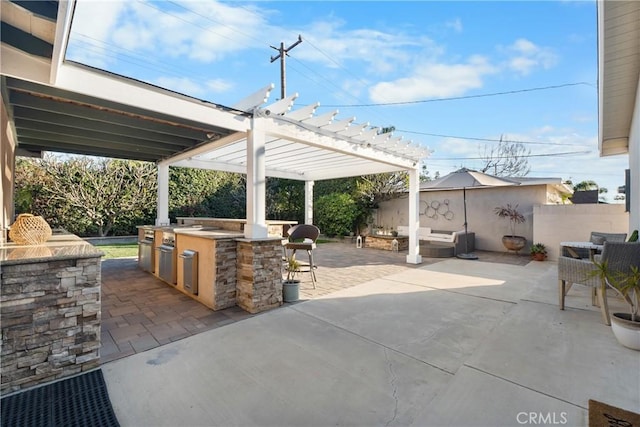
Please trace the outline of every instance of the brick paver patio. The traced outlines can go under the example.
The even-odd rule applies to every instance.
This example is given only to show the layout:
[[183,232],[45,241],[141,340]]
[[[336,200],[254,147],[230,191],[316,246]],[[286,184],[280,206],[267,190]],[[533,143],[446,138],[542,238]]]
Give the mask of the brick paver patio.
[[[103,260],[102,267],[102,329],[101,364],[140,352],[205,331],[254,316],[236,306],[225,310],[213,311],[171,287],[138,267],[136,258]],[[301,280],[300,301],[308,300],[381,277],[441,261],[437,258],[425,258],[420,266],[405,263],[406,252],[397,253],[367,248],[358,249],[350,241],[319,244],[313,255],[316,263],[317,287],[313,289],[309,273],[300,273],[297,278]],[[477,251],[480,261],[522,264],[529,262],[529,256]],[[298,253],[299,260],[304,261],[307,254]]]

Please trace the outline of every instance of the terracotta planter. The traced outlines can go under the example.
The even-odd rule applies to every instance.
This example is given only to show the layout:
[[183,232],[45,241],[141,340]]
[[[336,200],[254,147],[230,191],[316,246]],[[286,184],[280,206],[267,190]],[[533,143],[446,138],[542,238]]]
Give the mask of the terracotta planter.
[[619,343],[628,348],[640,351],[640,321],[636,321],[632,322],[630,314],[626,313],[613,313],[611,317],[611,322],[612,330]]
[[512,250],[517,252],[523,248],[526,244],[526,238],[519,236],[506,236],[506,235],[502,237],[502,242],[507,250]]
[[546,259],[547,255],[543,253],[533,253],[532,255],[532,259],[536,261],[543,261]]

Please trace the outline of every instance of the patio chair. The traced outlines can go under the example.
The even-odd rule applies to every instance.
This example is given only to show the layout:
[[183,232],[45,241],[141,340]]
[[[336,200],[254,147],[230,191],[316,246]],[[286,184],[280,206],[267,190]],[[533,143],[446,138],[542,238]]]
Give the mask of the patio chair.
[[[592,295],[592,305],[599,305],[605,324],[610,325],[610,321],[606,293],[607,286],[597,274],[597,267],[590,259],[580,259],[564,256],[560,256],[558,260],[559,304],[560,311],[565,309],[565,297],[573,284],[576,283],[593,287],[595,291]],[[632,266],[640,266],[640,242],[617,242],[605,241],[602,254],[596,255],[594,261],[601,263],[606,262],[608,268],[613,275],[619,272],[628,272]]]
[[304,250],[307,252],[309,259],[309,271],[311,275],[314,290],[316,287],[316,281],[315,270],[317,267],[314,262],[313,257],[313,251],[316,247],[316,241],[320,233],[319,227],[309,224],[300,224],[293,227],[288,230],[288,241],[284,244],[285,250],[291,250],[291,254],[286,257],[294,257],[297,250]]
[[[595,232],[591,232],[589,242],[600,245],[604,244],[604,242],[625,242],[627,234],[625,233],[615,233]],[[562,248],[561,256],[568,256],[576,258],[585,258],[589,259],[590,257],[589,249],[577,248]]]

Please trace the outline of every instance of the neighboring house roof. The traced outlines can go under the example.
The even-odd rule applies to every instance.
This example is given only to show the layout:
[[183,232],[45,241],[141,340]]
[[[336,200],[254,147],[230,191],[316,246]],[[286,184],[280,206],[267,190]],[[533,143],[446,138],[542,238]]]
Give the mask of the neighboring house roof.
[[[513,187],[518,187],[540,185],[545,185],[552,186],[560,193],[569,195],[573,193],[572,189],[563,183],[561,178],[547,177],[549,178],[529,177],[500,177],[502,179],[514,182],[515,186]],[[435,188],[429,188],[424,182],[421,186],[420,191],[440,191],[453,190],[454,188],[449,189]],[[475,187],[472,189],[494,188],[489,186],[483,187]]]
[[598,54],[599,76],[599,144],[600,154],[604,156],[628,153],[629,147],[629,138],[638,84],[640,77],[640,1],[634,0],[626,1],[598,1],[598,29],[599,37]]

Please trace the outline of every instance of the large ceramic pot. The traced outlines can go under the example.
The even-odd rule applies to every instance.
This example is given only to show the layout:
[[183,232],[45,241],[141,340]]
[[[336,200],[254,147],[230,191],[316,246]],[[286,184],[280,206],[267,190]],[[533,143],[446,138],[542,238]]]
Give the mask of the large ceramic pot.
[[612,330],[619,343],[628,348],[640,351],[640,321],[632,322],[630,314],[626,313],[614,313],[611,317],[611,322]]
[[502,242],[506,249],[511,250],[517,252],[523,248],[526,244],[526,238],[521,236],[508,236],[506,235],[502,237]]

